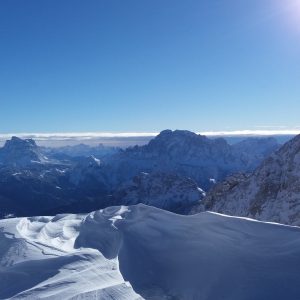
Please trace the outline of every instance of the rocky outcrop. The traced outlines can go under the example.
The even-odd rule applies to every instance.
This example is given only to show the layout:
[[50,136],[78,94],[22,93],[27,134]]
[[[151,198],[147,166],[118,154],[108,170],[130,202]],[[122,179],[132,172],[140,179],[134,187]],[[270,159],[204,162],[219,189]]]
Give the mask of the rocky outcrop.
[[186,212],[189,208],[202,200],[205,195],[204,191],[200,188],[197,185],[193,179],[181,177],[175,174],[171,174],[158,172],[156,173],[142,173],[136,176],[129,182],[120,187],[113,195],[113,204],[116,205],[122,204],[123,205],[133,205],[141,203],[175,212],[182,213]]

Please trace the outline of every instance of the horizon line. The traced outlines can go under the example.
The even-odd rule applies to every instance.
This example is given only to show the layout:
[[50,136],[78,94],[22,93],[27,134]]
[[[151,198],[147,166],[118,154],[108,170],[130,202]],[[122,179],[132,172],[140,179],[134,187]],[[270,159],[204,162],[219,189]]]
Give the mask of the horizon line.
[[[6,139],[15,136],[22,138],[30,138],[40,140],[71,140],[69,139],[87,140],[101,138],[131,138],[148,137],[152,137],[157,136],[160,132],[60,132],[44,133],[46,132],[28,133],[24,132],[22,133],[0,133],[0,140]],[[204,131],[194,132],[197,134],[208,136],[220,137],[243,136],[272,136],[291,135],[295,135],[300,134],[300,129],[287,129],[283,130],[243,130],[221,131]]]

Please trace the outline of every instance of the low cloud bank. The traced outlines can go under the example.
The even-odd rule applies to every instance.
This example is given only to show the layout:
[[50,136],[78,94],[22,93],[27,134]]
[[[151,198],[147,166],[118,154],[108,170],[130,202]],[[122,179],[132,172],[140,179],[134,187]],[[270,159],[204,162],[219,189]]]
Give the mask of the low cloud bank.
[[147,136],[152,137],[157,135],[159,133],[136,133],[132,132],[124,133],[119,133],[99,132],[87,132],[83,133],[12,133],[0,134],[0,140],[4,140],[9,139],[13,136],[17,136],[21,138],[30,138],[38,140],[52,140],[50,139],[59,140],[66,140],[71,139],[86,140],[98,138],[120,138],[141,137],[145,137]]
[[[159,134],[156,132],[120,132],[116,133],[110,132],[88,132],[78,133],[75,132],[71,133],[8,133],[0,134],[0,145],[3,145],[5,141],[9,139],[13,136],[17,136],[21,138],[33,138],[38,144],[46,146],[56,146],[71,145],[81,143],[89,144],[93,145],[101,143],[105,145],[125,147],[133,145],[139,145],[147,143],[152,138]],[[292,136],[300,134],[300,129],[295,129],[291,130],[285,129],[279,130],[247,130],[225,131],[208,131],[196,132],[199,134],[205,135],[209,137],[241,137],[239,138],[255,136]]]
[[300,134],[300,129],[296,129],[292,130],[246,130],[226,131],[212,131],[202,132],[201,134],[209,136],[270,136],[289,135],[295,135]]

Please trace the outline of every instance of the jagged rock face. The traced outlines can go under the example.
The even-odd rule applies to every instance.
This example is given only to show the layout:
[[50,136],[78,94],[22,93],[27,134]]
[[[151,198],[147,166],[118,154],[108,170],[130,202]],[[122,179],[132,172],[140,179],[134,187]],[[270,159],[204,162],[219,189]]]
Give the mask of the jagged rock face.
[[201,190],[193,180],[189,178],[184,178],[174,174],[161,173],[142,173],[134,177],[129,183],[125,184],[113,194],[113,204],[116,205],[120,204],[125,205],[132,205],[141,203],[175,212],[182,213],[186,211],[190,207],[201,201],[205,194],[203,190]]
[[46,162],[47,158],[40,152],[38,147],[35,142],[31,139],[27,139],[23,140],[16,137],[12,137],[12,139],[7,141],[6,142],[3,148],[0,149],[0,164],[10,165],[23,167],[33,163],[37,163]]
[[225,180],[218,183],[206,194],[202,201],[191,208],[190,213],[190,214],[194,214],[199,212],[208,211],[213,211],[215,210],[215,206],[220,204],[221,206],[221,200],[220,199],[226,195],[226,194],[231,192],[236,186],[244,182],[248,177],[249,179],[250,174],[242,173],[235,173],[235,174],[228,176]]
[[[208,193],[201,206],[198,210],[205,209],[233,215],[252,217],[260,220],[276,222],[300,226],[300,135],[287,143],[263,162],[255,171],[251,176],[237,176],[234,178],[230,178],[219,184]],[[192,209],[193,213],[198,209]]]

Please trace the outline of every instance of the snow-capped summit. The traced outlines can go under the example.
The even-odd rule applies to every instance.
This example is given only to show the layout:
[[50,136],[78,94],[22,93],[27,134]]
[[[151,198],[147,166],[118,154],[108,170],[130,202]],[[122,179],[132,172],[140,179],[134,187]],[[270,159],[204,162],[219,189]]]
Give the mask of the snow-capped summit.
[[36,144],[34,140],[30,139],[21,139],[15,136],[10,139],[12,140],[7,140],[4,146],[0,150],[0,163],[7,165],[17,166],[22,167],[35,163],[43,163],[48,161],[47,157],[42,154],[39,148]]
[[264,161],[255,171],[251,176],[238,176],[232,177],[217,185],[208,194],[203,203],[205,209],[232,215],[253,217],[260,220],[276,222],[300,226],[300,134],[288,142]]

